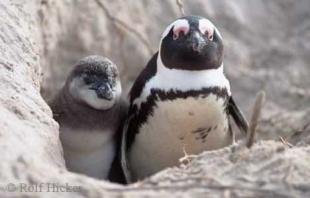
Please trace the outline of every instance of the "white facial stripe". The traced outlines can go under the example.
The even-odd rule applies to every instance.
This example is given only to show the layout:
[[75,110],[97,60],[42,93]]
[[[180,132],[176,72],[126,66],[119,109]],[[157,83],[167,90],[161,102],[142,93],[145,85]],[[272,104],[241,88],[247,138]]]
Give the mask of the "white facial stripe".
[[[162,35],[159,45],[159,54],[160,54],[162,39],[167,36],[170,31],[173,26],[175,31],[176,28],[184,27],[188,29],[191,27],[186,19],[178,19],[170,24],[165,30]],[[204,34],[206,30],[207,30],[213,33],[213,35],[215,31],[216,32],[218,36],[222,39],[222,37],[220,33],[216,27],[210,20],[203,18],[199,20],[199,29],[202,34]]]
[[203,34],[207,31],[208,33],[212,33],[213,35],[214,30],[214,26],[209,20],[205,19],[200,19],[199,22],[199,29],[202,34]]
[[[174,30],[175,30],[179,28],[184,27],[184,29],[188,29],[191,27],[186,19],[178,19],[170,24],[165,30],[162,35],[161,39],[162,39],[167,36],[173,26]],[[216,27],[210,20],[204,18],[199,20],[199,29],[201,33],[205,33],[205,31],[216,32],[222,39],[222,37],[220,33]]]
[[175,21],[168,26],[163,33],[161,38],[163,39],[163,38],[167,36],[173,26],[174,28],[174,30],[178,28],[183,27],[189,29],[189,24],[187,20],[185,19],[179,19]]
[[157,71],[156,75],[147,82],[140,96],[133,101],[133,103],[139,106],[146,101],[147,97],[150,95],[151,89],[159,89],[164,91],[177,90],[184,91],[195,90],[199,90],[203,88],[218,87],[227,89],[229,95],[231,95],[229,82],[225,76],[223,72],[223,64],[217,69],[213,69],[198,71],[180,70],[174,69],[170,69],[164,66],[159,55],[157,61]]
[[207,30],[209,33],[213,33],[216,32],[222,40],[222,37],[220,33],[213,23],[210,20],[206,19],[200,19],[199,22],[199,29],[201,33],[205,33]]

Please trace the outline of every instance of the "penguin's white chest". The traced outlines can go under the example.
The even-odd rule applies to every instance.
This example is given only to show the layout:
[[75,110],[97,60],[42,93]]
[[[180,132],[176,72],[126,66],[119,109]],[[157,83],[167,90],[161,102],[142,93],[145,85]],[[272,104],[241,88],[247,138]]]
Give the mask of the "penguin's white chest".
[[184,156],[184,150],[189,154],[197,154],[203,151],[208,150],[217,149],[226,146],[232,142],[232,137],[229,131],[229,127],[227,115],[225,109],[224,99],[210,93],[207,97],[196,97],[178,98],[173,100],[157,101],[153,109],[152,114],[148,117],[146,122],[141,126],[136,136],[133,144],[129,152],[130,164],[132,168],[134,177],[138,179],[154,173],[166,167],[177,165],[179,164],[178,160]]
[[61,140],[64,151],[64,156],[68,170],[75,172],[81,173],[89,176],[101,179],[107,179],[110,168],[115,155],[115,143],[113,137],[114,132],[109,130],[89,131],[82,131],[65,128],[62,128],[60,135]]

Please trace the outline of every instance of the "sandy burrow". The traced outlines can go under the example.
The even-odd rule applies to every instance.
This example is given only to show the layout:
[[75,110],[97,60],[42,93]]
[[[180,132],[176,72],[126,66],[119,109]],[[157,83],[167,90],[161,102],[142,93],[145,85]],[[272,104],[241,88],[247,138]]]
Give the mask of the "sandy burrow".
[[246,149],[241,141],[236,145],[216,151],[203,153],[187,164],[181,164],[180,167],[169,168],[143,181],[127,186],[123,186],[93,179],[66,171],[58,135],[58,125],[52,118],[51,111],[40,95],[39,88],[41,76],[39,51],[41,45],[40,32],[36,13],[41,5],[41,1],[32,1],[20,0],[16,1],[2,0],[0,4],[0,150],[0,197],[138,197],[206,197],[236,197],[240,196],[251,197],[310,197],[310,146],[306,143],[292,148],[280,142],[264,141],[255,144],[252,149]]

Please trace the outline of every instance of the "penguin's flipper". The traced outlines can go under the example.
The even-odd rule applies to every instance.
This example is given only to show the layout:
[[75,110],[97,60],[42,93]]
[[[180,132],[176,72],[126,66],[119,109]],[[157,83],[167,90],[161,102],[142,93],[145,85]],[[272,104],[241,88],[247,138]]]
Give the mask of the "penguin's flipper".
[[132,177],[130,172],[129,163],[128,165],[127,150],[127,137],[128,125],[132,117],[130,117],[125,121],[124,126],[122,132],[122,137],[120,153],[121,151],[121,165],[125,179],[127,183],[128,184],[132,182]]
[[238,106],[236,104],[232,96],[229,98],[228,111],[229,113],[233,118],[240,131],[241,131],[245,134],[247,133],[248,129],[248,123],[245,117]]
[[108,179],[112,182],[124,184],[128,184],[127,183],[124,173],[121,163],[121,154],[122,136],[123,132],[124,124],[125,123],[128,109],[128,106],[127,101],[122,98],[121,97],[120,106],[120,121],[119,126],[114,138],[116,143],[116,155],[113,162],[112,163]]
[[122,131],[121,154],[121,164],[125,178],[126,178],[127,183],[133,182],[135,178],[134,178],[130,171],[130,165],[128,161],[127,153],[133,143],[138,130],[137,128],[139,119],[137,119],[137,114],[139,110],[135,104],[133,104],[135,100],[141,97],[142,92],[146,83],[156,74],[157,68],[157,61],[158,53],[157,51],[147,65],[139,75],[132,86],[129,96],[130,100],[130,103],[127,116],[127,120],[125,121],[124,126]]

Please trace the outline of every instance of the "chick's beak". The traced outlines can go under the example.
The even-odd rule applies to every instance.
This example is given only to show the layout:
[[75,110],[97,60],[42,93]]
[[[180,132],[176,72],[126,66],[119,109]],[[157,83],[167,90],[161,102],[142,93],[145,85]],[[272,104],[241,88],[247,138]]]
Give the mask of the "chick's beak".
[[109,83],[107,82],[100,82],[93,84],[91,88],[93,91],[94,89],[98,97],[99,98],[108,100],[112,100],[113,98],[113,91]]

